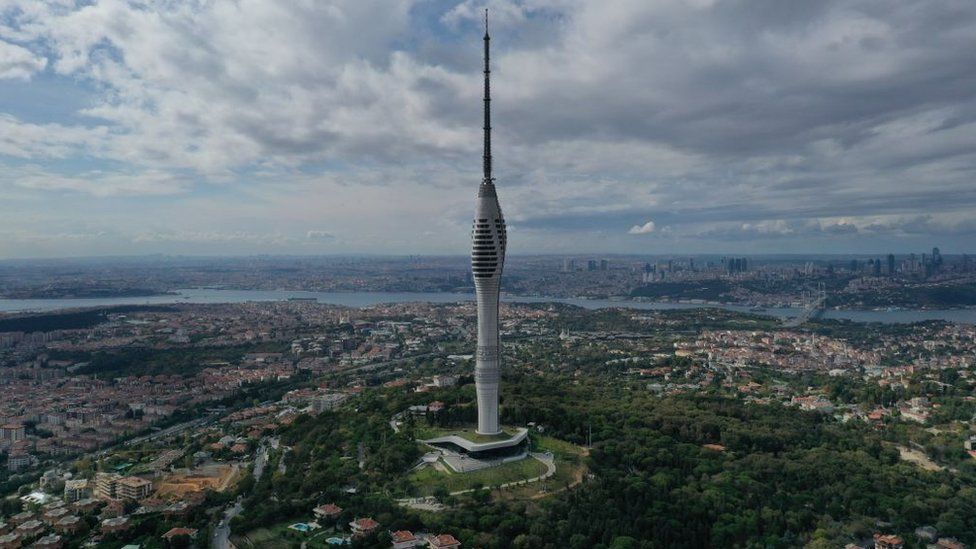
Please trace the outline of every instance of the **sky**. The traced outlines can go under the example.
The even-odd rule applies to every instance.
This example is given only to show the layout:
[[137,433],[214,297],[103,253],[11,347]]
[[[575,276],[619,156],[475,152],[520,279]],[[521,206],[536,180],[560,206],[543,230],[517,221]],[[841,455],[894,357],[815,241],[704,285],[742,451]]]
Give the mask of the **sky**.
[[830,0],[811,2],[772,0],[138,0],[0,0],[0,258],[157,254],[465,254],[469,248],[470,224],[481,167],[482,10],[491,10],[494,175],[509,228],[509,253],[854,253],[921,252],[938,245],[944,254],[976,251],[976,1]]

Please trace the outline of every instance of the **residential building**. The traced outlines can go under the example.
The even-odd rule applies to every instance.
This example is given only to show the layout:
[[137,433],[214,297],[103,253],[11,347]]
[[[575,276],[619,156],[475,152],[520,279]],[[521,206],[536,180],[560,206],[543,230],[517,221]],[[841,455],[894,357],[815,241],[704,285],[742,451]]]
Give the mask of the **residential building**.
[[9,534],[0,535],[0,549],[20,549],[23,545],[20,535],[16,533],[7,533]]
[[318,519],[326,519],[333,520],[341,514],[342,508],[332,503],[328,503],[317,507],[313,509],[314,516]]
[[42,537],[35,541],[31,547],[38,549],[60,549],[65,546],[62,537],[56,534],[49,534],[49,535]]
[[101,523],[101,531],[105,533],[116,533],[128,530],[131,526],[129,518],[125,517],[116,517],[103,520]]
[[904,541],[898,535],[888,535],[876,533],[874,537],[875,544],[873,549],[904,549]]
[[117,498],[117,486],[118,482],[122,477],[115,473],[97,473],[95,479],[94,496],[100,499],[108,500]]
[[381,525],[370,517],[356,519],[349,523],[353,536],[364,536],[371,533]]
[[187,528],[181,527],[174,527],[162,535],[162,538],[169,542],[174,538],[180,536],[185,536],[192,539],[196,537],[198,530],[194,529]]
[[139,500],[146,498],[152,493],[152,482],[138,477],[125,477],[117,481],[116,494],[118,499]]
[[7,462],[8,470],[12,472],[16,472],[28,469],[34,465],[36,461],[34,457],[26,453],[19,453],[17,454],[9,454]]
[[391,532],[392,549],[407,549],[416,547],[419,541],[417,537],[412,532],[404,530]]
[[0,426],[0,443],[6,443],[10,444],[17,442],[26,438],[25,428],[23,424],[14,423],[11,423]]
[[452,534],[440,534],[429,538],[428,539],[428,545],[429,549],[457,549],[462,545]]
[[67,480],[65,483],[63,498],[65,502],[70,503],[76,502],[88,498],[92,496],[92,490],[88,479],[74,479],[72,480]]
[[22,539],[32,539],[44,532],[45,526],[40,520],[33,519],[33,520],[28,521],[21,524],[16,528],[15,532],[19,534]]

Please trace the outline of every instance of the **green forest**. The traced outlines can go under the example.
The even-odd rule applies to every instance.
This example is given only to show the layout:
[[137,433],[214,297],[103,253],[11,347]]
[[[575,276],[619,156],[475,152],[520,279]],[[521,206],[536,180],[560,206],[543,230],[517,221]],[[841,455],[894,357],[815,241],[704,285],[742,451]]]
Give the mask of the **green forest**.
[[106,321],[108,314],[122,314],[138,312],[162,312],[173,311],[172,307],[137,305],[126,305],[78,311],[36,314],[19,314],[0,319],[0,332],[48,332],[56,330],[69,330],[90,328]]
[[[280,436],[291,447],[287,471],[245,486],[246,511],[233,528],[239,532],[304,516],[318,503],[335,502],[345,509],[343,520],[372,515],[386,530],[404,529],[453,533],[468,547],[641,547],[838,547],[881,531],[899,533],[908,540],[916,527],[928,524],[967,543],[976,543],[976,467],[966,462],[955,472],[928,472],[899,460],[897,451],[883,444],[881,435],[864,424],[844,424],[825,416],[776,405],[745,404],[741,400],[705,394],[658,398],[628,383],[607,385],[555,376],[512,375],[505,379],[502,413],[505,424],[535,423],[545,426],[546,434],[583,446],[592,431],[592,446],[587,464],[592,475],[580,486],[540,500],[506,501],[488,488],[473,495],[447,499],[452,509],[438,513],[418,513],[395,505],[393,496],[413,491],[406,473],[421,452],[408,436],[393,433],[388,424],[390,415],[410,404],[440,395],[418,396],[389,388],[369,391],[339,411],[301,417]],[[388,546],[389,541],[376,537],[358,541],[361,546]],[[724,451],[703,448],[705,444],[722,445]],[[359,454],[364,458],[363,468],[356,466]],[[470,399],[469,390],[454,392]]]
[[269,352],[282,352],[288,348],[285,344],[272,342],[215,347],[193,347],[158,349],[147,347],[135,347],[87,353],[67,353],[61,352],[51,353],[52,358],[67,358],[86,363],[76,372],[80,374],[92,374],[105,376],[124,375],[132,376],[153,375],[172,375],[191,376],[206,368],[213,362],[237,362],[248,353]]

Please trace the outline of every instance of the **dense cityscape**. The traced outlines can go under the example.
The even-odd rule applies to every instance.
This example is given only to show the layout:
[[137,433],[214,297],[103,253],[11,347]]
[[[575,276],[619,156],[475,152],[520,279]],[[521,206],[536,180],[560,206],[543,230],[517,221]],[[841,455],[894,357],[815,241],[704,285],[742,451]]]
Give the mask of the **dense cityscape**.
[[[869,324],[812,318],[798,325],[756,312],[738,312],[706,307],[648,310],[618,307],[591,309],[556,303],[504,303],[499,321],[505,356],[501,413],[505,425],[530,427],[532,463],[520,462],[466,475],[419,467],[427,450],[412,441],[417,433],[463,425],[473,419],[474,303],[397,303],[351,308],[304,300],[218,304],[124,305],[4,316],[0,344],[2,505],[0,546],[216,546],[220,547],[323,546],[345,540],[361,546],[549,546],[555,537],[574,547],[624,546],[626,539],[657,539],[662,546],[740,545],[757,539],[755,527],[721,511],[726,505],[705,495],[730,483],[744,508],[763,516],[764,543],[771,546],[874,547],[876,535],[911,546],[961,547],[974,543],[971,484],[976,478],[976,327],[948,322]],[[677,529],[640,517],[652,509],[621,499],[613,527],[567,521],[566,500],[593,497],[612,483],[649,483],[664,501],[698,501],[703,527]],[[768,490],[756,459],[778,460],[796,452],[849,463],[846,474],[875,479],[854,493],[847,488],[851,478],[818,478],[822,491],[780,501],[775,519],[767,498],[748,499],[752,489]],[[614,424],[637,405],[642,411],[632,419],[663,438],[652,446],[628,447]],[[709,482],[660,477],[678,458],[710,464]],[[680,453],[655,466],[632,464],[626,453],[658,445]],[[470,521],[475,508],[492,509],[500,522]],[[784,433],[781,423],[806,425],[812,431]],[[696,283],[740,279],[725,273]],[[909,503],[938,495],[939,505]],[[669,283],[639,280],[636,289]],[[536,518],[512,523],[511,512]],[[951,279],[939,271],[919,280]]]
[[[741,257],[711,256],[603,256],[513,256],[506,266],[503,289],[508,295],[559,298],[647,299],[677,302],[693,300],[746,305],[789,306],[804,302],[822,286],[828,293],[826,306],[841,308],[912,307],[919,308],[950,308],[976,305],[976,257],[966,254],[943,256],[937,247],[928,252],[874,257],[856,256],[761,256]],[[188,288],[330,292],[472,292],[473,286],[469,263],[464,257],[362,257],[194,258],[172,257],[89,260],[21,260],[0,263],[0,294],[9,299],[128,298],[135,302]]]

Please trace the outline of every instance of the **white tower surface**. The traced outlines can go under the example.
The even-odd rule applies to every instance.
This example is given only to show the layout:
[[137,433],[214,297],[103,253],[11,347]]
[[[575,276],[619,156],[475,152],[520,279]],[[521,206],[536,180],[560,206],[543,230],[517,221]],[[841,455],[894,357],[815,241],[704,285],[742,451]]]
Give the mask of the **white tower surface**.
[[475,284],[478,316],[478,343],[476,356],[475,379],[478,408],[478,433],[486,435],[500,434],[498,406],[501,359],[499,332],[499,303],[500,281],[503,269],[506,245],[506,227],[498,201],[492,174],[489,76],[489,40],[486,9],[486,30],[484,38],[484,132],[483,179],[479,187],[475,216],[472,232],[472,272]]

